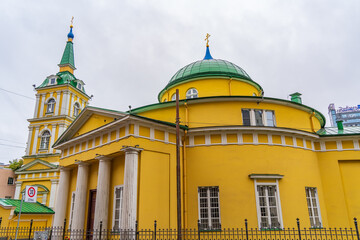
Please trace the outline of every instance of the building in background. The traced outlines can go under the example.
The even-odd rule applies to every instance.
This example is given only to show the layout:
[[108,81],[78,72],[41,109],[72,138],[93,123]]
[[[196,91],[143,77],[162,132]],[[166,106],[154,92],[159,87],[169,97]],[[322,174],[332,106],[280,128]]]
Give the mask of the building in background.
[[328,108],[328,112],[331,124],[332,127],[336,127],[337,123],[337,121],[342,121],[343,126],[360,126],[360,105],[350,107],[348,106],[344,107],[340,107],[337,109],[335,108],[335,104],[331,103]]
[[1,164],[0,162],[0,198],[12,199],[14,197],[15,189],[15,185],[16,177],[14,172],[12,169],[8,168],[9,166],[10,165]]

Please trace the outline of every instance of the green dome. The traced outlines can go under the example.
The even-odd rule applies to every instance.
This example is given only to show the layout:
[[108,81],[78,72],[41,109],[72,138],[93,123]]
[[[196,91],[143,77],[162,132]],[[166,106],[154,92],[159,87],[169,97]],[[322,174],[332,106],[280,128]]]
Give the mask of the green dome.
[[200,60],[192,63],[182,68],[178,71],[175,74],[171,79],[165,88],[167,88],[180,82],[185,81],[189,79],[201,77],[226,77],[239,78],[248,80],[253,81],[250,77],[243,69],[236,65],[228,61],[219,59],[211,59],[207,60]]

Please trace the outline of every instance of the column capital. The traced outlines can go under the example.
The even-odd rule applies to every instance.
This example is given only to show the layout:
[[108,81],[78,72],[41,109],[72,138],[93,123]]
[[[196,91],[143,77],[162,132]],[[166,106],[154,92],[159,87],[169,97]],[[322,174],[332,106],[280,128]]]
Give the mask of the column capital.
[[18,186],[19,184],[21,186],[23,182],[21,181],[17,181],[14,183]]
[[144,149],[140,148],[136,147],[138,146],[133,147],[129,146],[123,146],[123,148],[119,150],[124,152],[127,153],[138,153],[142,151]]
[[108,161],[113,159],[109,157],[104,155],[98,155],[94,158],[100,161]]
[[59,183],[59,179],[50,179],[51,183]]
[[75,164],[77,164],[79,166],[86,166],[91,165],[89,163],[79,160],[75,160]]
[[60,172],[70,171],[70,168],[65,167],[61,166],[59,168]]

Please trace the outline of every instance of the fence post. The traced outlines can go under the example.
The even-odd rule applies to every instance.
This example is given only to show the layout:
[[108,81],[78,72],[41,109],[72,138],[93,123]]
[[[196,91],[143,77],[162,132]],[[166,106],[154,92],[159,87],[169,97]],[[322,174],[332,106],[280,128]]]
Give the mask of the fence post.
[[198,220],[198,240],[200,240],[200,220]]
[[360,240],[358,227],[357,218],[354,218],[354,222],[357,236],[357,239]]
[[156,240],[156,236],[157,226],[157,222],[155,219],[154,224],[154,240]]
[[100,229],[99,236],[99,240],[101,240],[102,230],[102,221],[100,221]]
[[66,222],[66,217],[64,220],[63,233],[62,239],[64,240],[65,238]]
[[139,239],[138,238],[138,222],[136,219],[135,226],[135,240]]
[[31,219],[30,224],[29,235],[28,240],[32,239],[31,238],[32,227],[33,223],[33,219]]
[[245,220],[245,224],[246,236],[246,240],[250,239],[248,237],[248,222],[246,218]]
[[299,240],[301,240],[301,236],[300,223],[299,218],[295,219],[297,220],[297,226],[298,230]]

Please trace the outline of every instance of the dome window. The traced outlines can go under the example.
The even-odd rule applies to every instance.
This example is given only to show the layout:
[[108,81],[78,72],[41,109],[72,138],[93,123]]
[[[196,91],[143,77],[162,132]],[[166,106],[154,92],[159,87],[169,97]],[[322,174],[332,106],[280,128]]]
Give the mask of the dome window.
[[52,85],[56,84],[56,78],[54,77],[52,78],[50,78],[49,85]]
[[171,101],[176,101],[176,93],[174,93],[171,98]]
[[77,86],[78,89],[82,90],[82,84],[80,83],[78,83]]
[[194,88],[190,88],[186,93],[186,99],[188,99],[197,98],[198,96],[198,91]]

